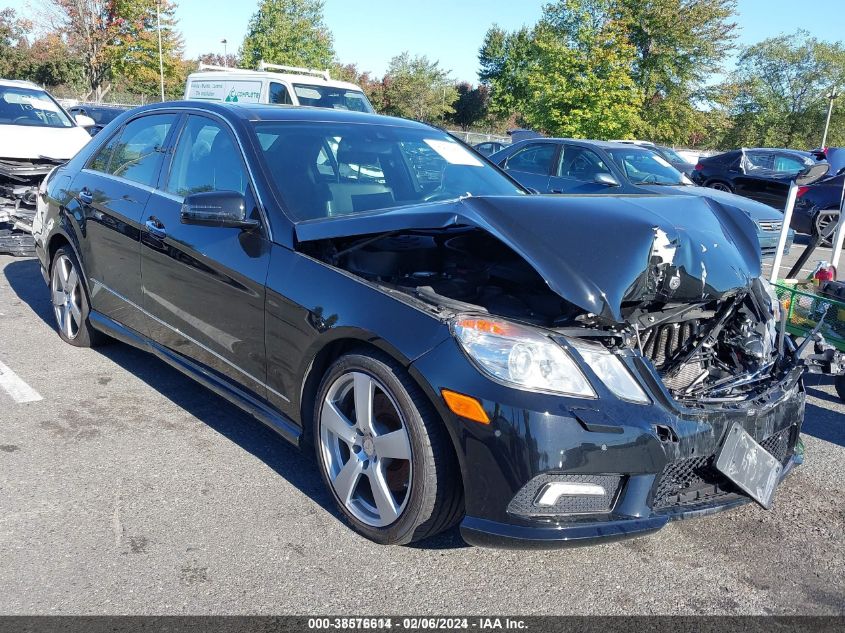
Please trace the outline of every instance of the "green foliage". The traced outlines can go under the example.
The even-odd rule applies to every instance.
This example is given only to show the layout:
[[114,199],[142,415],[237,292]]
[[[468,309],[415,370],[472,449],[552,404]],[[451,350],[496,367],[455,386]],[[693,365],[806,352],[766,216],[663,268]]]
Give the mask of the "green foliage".
[[458,98],[458,92],[449,77],[449,72],[441,68],[438,61],[431,61],[425,56],[410,57],[409,53],[405,52],[391,59],[388,70],[383,80],[384,113],[429,122],[441,121],[444,116],[453,112],[452,104]]
[[703,84],[732,46],[735,26],[730,20],[735,8],[735,0],[561,0],[545,5],[540,23],[509,34],[495,26],[488,31],[479,53],[480,79],[491,88],[491,111],[501,114],[519,113],[526,124],[557,134],[606,137],[641,136],[664,142],[686,142],[694,135],[700,135],[704,120],[694,106],[702,93]]
[[240,53],[241,60],[247,67],[256,68],[261,60],[271,63],[320,68],[327,68],[332,64],[334,57],[332,34],[323,22],[323,0],[261,0],[257,12],[252,16]]
[[480,122],[488,116],[489,88],[483,85],[475,87],[466,82],[461,82],[456,86],[458,97],[452,105],[454,113],[450,118],[452,122],[456,124],[466,131],[470,127]]
[[545,7],[543,18],[535,29],[533,48],[535,57],[526,74],[530,99],[521,107],[526,123],[557,136],[592,138],[620,137],[632,134],[640,123],[641,94],[630,75],[630,69],[634,56],[634,49],[626,40],[622,22],[605,18],[606,4],[604,0],[565,0]]
[[[811,148],[820,144],[828,106],[827,95],[833,87],[845,87],[845,47],[840,43],[828,43],[817,40],[803,30],[792,34],[770,38],[745,49],[740,56],[737,69],[718,89],[715,99],[731,119],[731,124],[720,140],[722,144],[734,146],[760,146],[767,145]],[[827,144],[845,144],[845,114],[841,101],[837,101]]]
[[330,75],[334,79],[359,85],[377,112],[383,112],[385,107],[384,104],[384,86],[382,80],[373,77],[370,72],[361,72],[356,64],[344,64],[334,61],[330,69]]

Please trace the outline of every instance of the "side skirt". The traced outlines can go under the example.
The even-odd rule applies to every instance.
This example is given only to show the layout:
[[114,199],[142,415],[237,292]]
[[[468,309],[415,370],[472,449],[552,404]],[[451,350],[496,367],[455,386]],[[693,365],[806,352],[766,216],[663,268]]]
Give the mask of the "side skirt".
[[302,429],[288,418],[227,381],[220,378],[200,365],[189,359],[172,351],[145,337],[136,331],[126,327],[100,313],[92,310],[89,314],[89,320],[94,328],[119,341],[153,354],[173,367],[248,413],[275,431],[285,439],[298,447],[302,436]]

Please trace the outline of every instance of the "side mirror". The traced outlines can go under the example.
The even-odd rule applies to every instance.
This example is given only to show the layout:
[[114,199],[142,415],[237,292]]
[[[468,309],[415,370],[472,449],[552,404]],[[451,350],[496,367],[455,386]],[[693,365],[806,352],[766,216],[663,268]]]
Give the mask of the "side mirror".
[[92,118],[86,115],[82,114],[76,114],[74,117],[75,122],[81,127],[86,128],[92,127],[96,125],[96,121]]
[[258,220],[247,218],[246,213],[246,204],[244,196],[238,192],[228,191],[213,191],[192,194],[185,197],[181,210],[180,216],[182,224],[191,224],[207,226],[249,229],[256,228],[260,224]]
[[595,183],[604,185],[610,187],[616,187],[621,185],[616,178],[612,175],[608,173],[600,173],[595,176],[594,181]]

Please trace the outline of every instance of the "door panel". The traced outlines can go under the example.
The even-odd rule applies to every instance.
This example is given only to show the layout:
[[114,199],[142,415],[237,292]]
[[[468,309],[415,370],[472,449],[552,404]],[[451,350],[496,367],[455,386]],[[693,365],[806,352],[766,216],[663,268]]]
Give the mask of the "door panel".
[[199,116],[189,116],[180,136],[173,158],[167,187],[171,192],[156,191],[151,195],[144,214],[144,227],[141,233],[141,267],[144,309],[153,317],[147,334],[155,341],[208,367],[264,399],[266,395],[266,359],[264,345],[264,319],[265,285],[270,255],[269,243],[261,229],[245,230],[236,228],[182,224],[180,214],[184,194],[214,190],[245,191],[247,207],[255,218],[260,217],[236,145],[219,123]]
[[77,175],[71,187],[80,211],[82,262],[89,280],[92,308],[135,330],[143,331],[145,318],[140,308],[142,301],[140,282],[140,231],[143,212],[159,174],[165,145],[178,117],[174,114],[161,114],[140,117],[129,122],[110,139],[92,158],[89,166]]

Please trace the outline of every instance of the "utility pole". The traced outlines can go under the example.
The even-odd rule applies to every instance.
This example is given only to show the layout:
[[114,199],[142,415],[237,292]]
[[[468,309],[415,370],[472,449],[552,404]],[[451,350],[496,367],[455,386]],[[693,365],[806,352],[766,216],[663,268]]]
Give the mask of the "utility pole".
[[161,33],[160,10],[160,0],[156,0],[156,14],[157,20],[158,42],[159,61],[160,71],[161,102],[165,101],[164,77],[163,70],[162,36]]
[[223,65],[228,68],[227,49],[227,43],[228,43],[226,38],[225,38],[221,40],[222,45],[223,43],[224,50]]
[[829,129],[832,112],[834,101],[839,95],[839,94],[836,88],[833,88],[826,96],[829,101],[829,106],[821,146],[822,151],[826,146],[826,141]]

